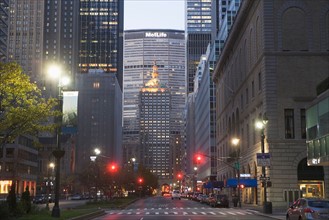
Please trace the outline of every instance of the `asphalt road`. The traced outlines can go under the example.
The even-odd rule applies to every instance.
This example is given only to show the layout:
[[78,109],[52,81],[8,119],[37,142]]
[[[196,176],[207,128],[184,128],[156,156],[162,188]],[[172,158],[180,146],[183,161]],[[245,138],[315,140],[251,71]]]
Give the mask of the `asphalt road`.
[[120,219],[131,220],[211,220],[215,219],[240,220],[262,220],[271,219],[264,216],[260,216],[255,213],[255,211],[237,208],[214,208],[207,205],[185,199],[177,200],[173,200],[169,197],[156,196],[158,197],[154,197],[144,198],[139,200],[122,210],[107,210],[105,215],[101,217],[96,218],[93,220],[116,220]]

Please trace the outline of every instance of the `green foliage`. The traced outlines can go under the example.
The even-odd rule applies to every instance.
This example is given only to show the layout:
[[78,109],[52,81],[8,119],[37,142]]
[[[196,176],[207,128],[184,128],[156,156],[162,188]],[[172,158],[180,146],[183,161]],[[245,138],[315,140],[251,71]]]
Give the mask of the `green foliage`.
[[43,98],[40,90],[35,83],[31,83],[29,77],[23,73],[21,67],[15,63],[0,63],[0,133],[2,136],[1,140],[2,144],[12,141],[20,135],[24,134],[35,135],[40,131],[52,131],[55,127],[47,123],[50,117],[55,117],[60,115],[60,111],[54,111],[55,107],[59,102],[55,99],[47,99]]
[[0,213],[1,219],[8,219],[10,216],[9,207],[7,202],[0,202]]

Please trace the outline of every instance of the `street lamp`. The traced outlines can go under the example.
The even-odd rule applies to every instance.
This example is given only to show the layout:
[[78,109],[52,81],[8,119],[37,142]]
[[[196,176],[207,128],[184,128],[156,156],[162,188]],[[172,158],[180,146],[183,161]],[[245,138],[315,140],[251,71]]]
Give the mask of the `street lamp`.
[[[61,147],[61,131],[62,119],[62,115],[61,115],[57,117],[58,123],[58,125],[56,134],[57,138],[57,149],[53,151],[53,155],[54,155],[56,159],[56,163],[55,167],[56,167],[55,188],[55,203],[52,210],[52,217],[60,217],[59,199],[60,193],[60,158],[64,157],[65,152]],[[63,111],[63,97],[62,93],[63,87],[69,84],[69,78],[66,77],[61,75],[63,73],[58,65],[54,65],[49,67],[48,72],[49,75],[58,80],[58,102],[59,100],[58,107],[60,112],[62,113]]]
[[53,172],[55,165],[52,161],[51,164],[50,162],[47,168],[47,189],[46,187],[47,191],[47,196],[46,205],[46,209],[49,210],[49,200],[51,192],[51,187],[50,182],[51,184],[49,170],[50,168]]
[[[237,149],[236,162],[235,166],[237,173],[237,186],[238,198],[238,202],[240,208],[241,206],[240,189],[240,167],[239,158],[240,150],[239,148]],[[240,142],[240,139],[238,138],[233,138],[231,142],[235,147],[238,147]]]
[[[273,213],[272,212],[272,204],[271,202],[267,202],[267,189],[266,170],[266,166],[262,166],[262,180],[264,187],[264,197],[263,212],[269,214]],[[257,129],[261,130],[261,153],[264,154],[265,152],[265,136],[264,129],[265,131],[265,126],[268,122],[268,119],[264,113],[262,120],[257,121],[256,124],[255,123]]]

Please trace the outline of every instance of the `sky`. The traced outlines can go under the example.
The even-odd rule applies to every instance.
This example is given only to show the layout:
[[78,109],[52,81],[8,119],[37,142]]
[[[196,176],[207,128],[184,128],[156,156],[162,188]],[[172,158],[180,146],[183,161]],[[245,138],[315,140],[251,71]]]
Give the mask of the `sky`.
[[124,0],[124,30],[145,29],[170,29],[185,30],[185,9],[184,11],[185,4],[185,0]]

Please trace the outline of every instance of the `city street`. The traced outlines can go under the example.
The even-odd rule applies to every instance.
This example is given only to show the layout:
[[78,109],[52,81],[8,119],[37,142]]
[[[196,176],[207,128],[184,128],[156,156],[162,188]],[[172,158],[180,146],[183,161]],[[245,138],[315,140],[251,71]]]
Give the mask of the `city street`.
[[236,208],[213,208],[205,204],[185,199],[178,200],[173,200],[169,197],[164,197],[158,196],[156,197],[151,197],[140,200],[130,205],[122,210],[107,210],[106,215],[101,217],[95,218],[95,220],[104,220],[125,219],[130,220],[134,219],[147,220],[171,219],[180,220],[188,220],[227,219],[243,220],[272,219],[268,217],[257,215],[258,212],[252,210]]

